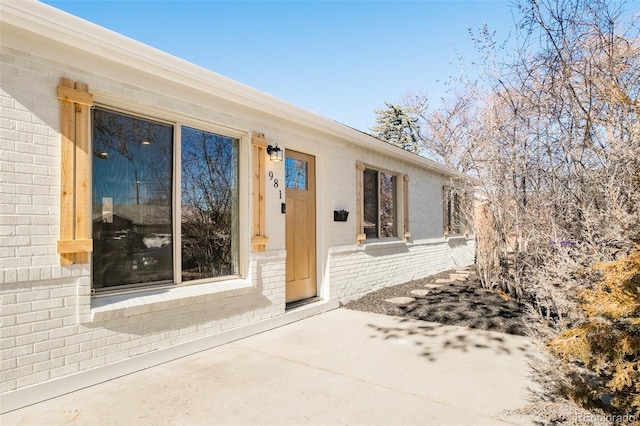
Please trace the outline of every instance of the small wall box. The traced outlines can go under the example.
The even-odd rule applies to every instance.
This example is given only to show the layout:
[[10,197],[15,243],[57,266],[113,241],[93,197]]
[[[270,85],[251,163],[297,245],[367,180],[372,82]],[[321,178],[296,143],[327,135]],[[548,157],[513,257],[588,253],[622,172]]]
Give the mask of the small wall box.
[[346,222],[348,218],[349,212],[344,210],[340,210],[338,211],[334,211],[334,221],[337,222]]

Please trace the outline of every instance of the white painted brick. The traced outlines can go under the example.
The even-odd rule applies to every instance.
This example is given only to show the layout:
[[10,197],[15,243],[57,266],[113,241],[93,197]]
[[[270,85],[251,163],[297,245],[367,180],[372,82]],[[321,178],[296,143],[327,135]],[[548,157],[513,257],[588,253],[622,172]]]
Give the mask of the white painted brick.
[[81,371],[94,368],[99,367],[105,364],[106,364],[106,356],[104,356],[98,357],[94,355],[90,359],[83,361],[79,362],[79,367],[80,371]]
[[63,326],[65,327],[79,324],[80,323],[85,323],[90,322],[90,314],[85,314],[87,315],[81,315],[64,317],[63,320]]
[[76,335],[79,331],[77,326],[65,326],[48,331],[49,337],[51,339],[55,339],[67,337]]
[[28,365],[24,366],[6,370],[0,371],[0,382],[2,382],[11,380],[15,380],[21,377],[27,376],[32,374],[34,369],[33,370],[33,365]]
[[15,369],[17,366],[17,359],[15,358],[6,358],[2,357],[4,358],[0,358],[0,371],[8,370],[11,369]]
[[16,337],[12,337],[4,338],[4,337],[0,339],[0,350],[10,349],[16,347]]
[[99,339],[93,338],[92,340],[85,342],[81,343],[80,346],[80,350],[81,352],[92,351],[96,349],[98,349],[102,347],[107,347],[107,340],[108,339],[104,338]]
[[107,365],[108,364],[124,360],[125,359],[129,358],[129,354],[128,350],[124,350],[124,351],[117,352],[109,354],[108,353],[105,358],[106,360]]
[[53,266],[52,269],[52,278],[54,279],[58,279],[62,277],[62,268],[59,266]]
[[18,367],[27,366],[27,365],[31,366],[38,363],[50,360],[50,352],[39,352],[28,355],[24,355],[18,358]]
[[65,343],[63,337],[58,339],[53,339],[41,342],[35,343],[33,346],[33,351],[38,352],[50,351],[54,349],[65,347]]
[[64,358],[58,358],[54,359],[50,359],[46,361],[34,364],[34,373],[45,372],[49,374],[50,370],[64,366]]
[[43,372],[36,372],[32,375],[19,378],[17,381],[17,387],[23,387],[30,386],[36,383],[42,382],[48,380],[50,376],[49,371],[45,371]]
[[24,335],[28,335],[31,331],[31,324],[23,324],[19,325],[6,327],[3,327],[0,331],[0,336],[2,339],[10,337],[15,337]]
[[61,358],[65,358],[65,357],[79,352],[80,348],[80,344],[70,344],[72,345],[66,344],[61,348],[55,348],[50,351],[51,357],[53,359]]
[[8,392],[16,389],[17,387],[17,380],[6,380],[4,379],[0,381],[0,394]]
[[44,321],[39,322],[31,323],[31,331],[34,333],[41,331],[56,329],[62,327],[63,323],[62,324],[62,319],[56,318],[58,319],[51,319]]
[[0,351],[0,359],[4,360],[15,359],[29,355],[34,352],[32,345],[26,345],[22,346],[18,346],[7,349]]
[[91,351],[85,352],[81,352],[83,351],[77,353],[69,355],[64,357],[64,365],[78,364],[82,361],[85,361],[91,359],[92,355]]
[[36,322],[45,320],[49,319],[50,315],[49,311],[33,311],[35,312],[30,312],[23,314],[17,315],[16,318],[17,324],[24,324]]
[[66,307],[62,308],[54,308],[49,311],[51,318],[61,318],[72,317],[73,321],[75,321],[76,309],[75,307]]
[[106,346],[102,346],[98,348],[93,350],[92,352],[94,357],[102,357],[106,356],[106,354],[113,352],[112,348],[110,348]]
[[[60,308],[63,307],[63,298],[59,297],[53,297],[43,300],[39,300],[32,302],[31,306],[34,311],[41,311],[48,310],[56,308]],[[49,292],[54,293],[53,289]]]
[[50,369],[50,379],[55,379],[55,378],[67,376],[78,372],[79,368],[78,364],[74,364],[70,365],[66,365],[62,367]]
[[47,289],[37,290],[33,290],[29,292],[22,292],[17,294],[17,301],[18,303],[38,301],[39,300],[47,300],[50,295],[50,291],[47,287]]

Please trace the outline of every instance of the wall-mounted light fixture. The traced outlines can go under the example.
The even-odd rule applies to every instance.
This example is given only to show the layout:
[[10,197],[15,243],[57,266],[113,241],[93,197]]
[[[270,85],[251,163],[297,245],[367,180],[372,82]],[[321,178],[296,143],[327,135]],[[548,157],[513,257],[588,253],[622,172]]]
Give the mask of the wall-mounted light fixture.
[[269,144],[266,150],[269,156],[271,161],[283,161],[283,152],[276,144],[275,147]]

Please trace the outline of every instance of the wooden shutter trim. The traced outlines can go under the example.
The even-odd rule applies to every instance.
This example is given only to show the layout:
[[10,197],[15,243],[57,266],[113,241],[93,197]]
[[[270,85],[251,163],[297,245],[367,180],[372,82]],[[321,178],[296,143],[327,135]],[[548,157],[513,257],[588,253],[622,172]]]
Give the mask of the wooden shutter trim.
[[409,222],[409,175],[403,175],[403,193],[404,223],[404,240],[408,241],[411,237]]
[[[74,103],[63,98],[60,101],[60,131],[61,153],[60,208],[60,240],[65,241],[74,240],[74,221],[75,217],[74,213],[75,187],[74,180],[75,170],[74,154],[75,148],[75,107]],[[74,263],[74,257],[73,253],[61,253],[60,261],[62,265],[69,265]],[[73,87],[74,83],[70,80],[61,78],[60,81],[59,91],[63,88]]]
[[[89,177],[91,156],[90,154],[89,127],[88,127],[91,104],[81,103],[76,100],[75,103],[75,133],[76,137],[75,152],[75,239],[81,241],[89,241],[91,244],[88,250],[80,249],[76,255],[76,263],[81,264],[89,263],[89,259],[88,252],[92,251],[90,220],[91,220],[89,195],[90,193],[90,184]],[[76,83],[76,88],[81,93],[88,94],[88,85],[83,83]],[[93,97],[89,95],[91,102],[93,101]]]
[[[75,89],[71,80],[65,78],[61,78],[60,84],[57,89],[57,96],[60,100],[82,105],[89,106],[93,106],[93,95],[88,92],[88,86],[83,83],[76,83]],[[71,82],[71,86],[67,85]]]
[[60,256],[61,265],[68,265],[76,263],[85,264],[89,261],[88,252],[92,251],[93,245],[90,235],[90,179],[89,174],[91,157],[88,125],[90,107],[93,103],[93,97],[88,91],[88,85],[81,83],[74,83],[71,79],[61,78],[56,92],[60,101],[61,176],[60,199],[60,239],[57,246],[57,250]]
[[260,133],[254,132],[252,138],[252,163],[253,171],[252,196],[253,200],[252,229],[252,249],[256,252],[261,252],[265,250],[269,239],[266,235],[265,196],[265,189],[266,181],[265,172],[266,150],[268,144],[264,134]]
[[445,238],[448,237],[449,233],[449,186],[443,186],[443,195],[442,199],[443,207],[443,234]]
[[252,136],[252,145],[254,146],[258,146],[266,148],[268,145],[268,143],[266,139],[264,134],[260,133],[254,132]]
[[365,164],[357,160],[356,165],[356,222],[356,241],[359,245],[363,243],[366,239],[366,235],[364,232],[364,228],[363,224],[364,218],[363,180],[363,175],[365,168]]
[[73,240],[59,240],[57,243],[57,249],[58,253],[65,254],[73,254],[75,253],[77,257],[79,254],[84,254],[86,257],[88,253],[93,251],[93,243],[92,239],[77,239]]

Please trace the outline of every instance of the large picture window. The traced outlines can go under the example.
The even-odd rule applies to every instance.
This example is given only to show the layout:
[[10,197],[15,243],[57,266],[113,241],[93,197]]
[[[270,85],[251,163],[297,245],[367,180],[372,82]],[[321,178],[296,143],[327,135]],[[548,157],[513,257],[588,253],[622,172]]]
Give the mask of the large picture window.
[[363,173],[363,222],[364,232],[367,238],[384,238],[397,236],[397,176],[372,169],[365,169]]
[[[93,257],[93,288],[97,290],[113,287],[173,283],[234,275],[238,274],[238,139],[188,127],[165,123],[96,107],[93,113],[93,159],[92,208],[94,248]],[[174,136],[177,132],[180,136],[181,162],[174,158]],[[174,212],[174,197],[180,200],[180,209]],[[176,176],[180,176],[180,188],[176,186]]]

